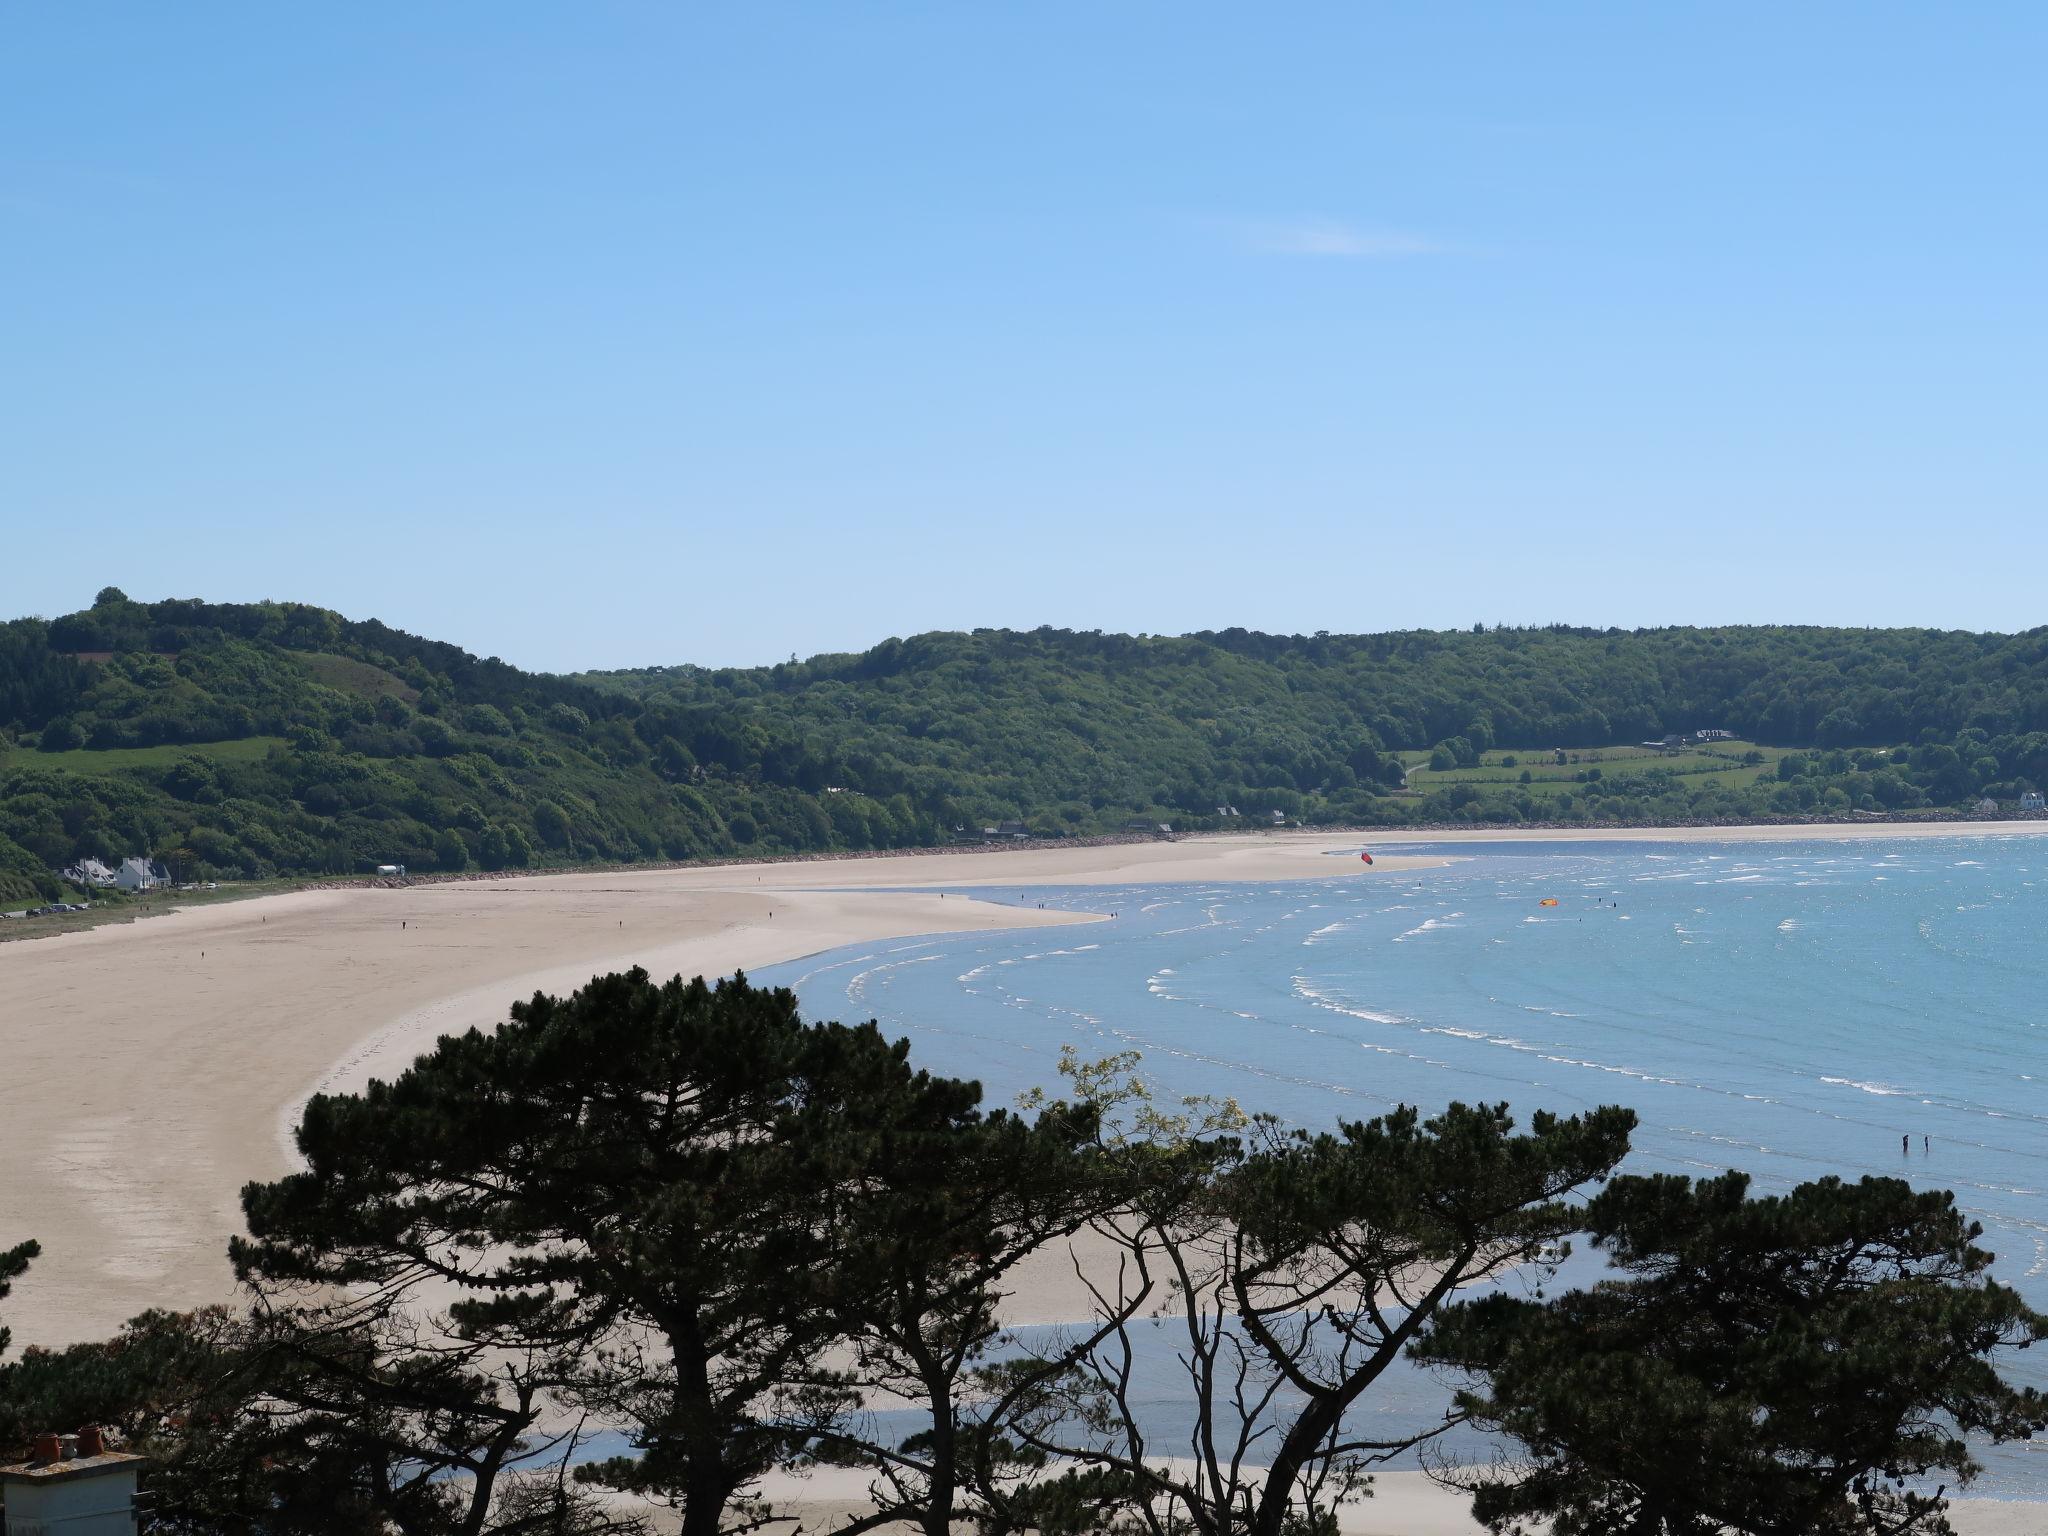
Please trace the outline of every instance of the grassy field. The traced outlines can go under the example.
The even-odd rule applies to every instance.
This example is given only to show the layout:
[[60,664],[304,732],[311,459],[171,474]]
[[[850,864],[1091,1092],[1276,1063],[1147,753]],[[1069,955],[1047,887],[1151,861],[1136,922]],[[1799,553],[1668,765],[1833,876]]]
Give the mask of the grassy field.
[[143,748],[81,749],[58,752],[45,752],[0,746],[0,767],[46,768],[93,774],[113,773],[127,769],[164,767],[184,756],[200,756],[228,762],[261,761],[272,748],[286,745],[282,737],[261,736],[223,742],[167,744]]
[[[1620,779],[1651,771],[1683,776],[1690,785],[1743,785],[1774,773],[1776,763],[1788,750],[1737,741],[1716,743],[1714,747],[1668,754],[1644,747],[1606,747],[1567,752],[1567,762],[1558,764],[1553,749],[1503,749],[1484,754],[1476,765],[1439,771],[1429,769],[1427,752],[1402,752],[1410,788],[1424,792],[1461,783],[1499,787],[1520,786],[1537,795],[1554,794],[1570,788],[1590,769],[1599,768],[1604,779]],[[1761,764],[1746,764],[1741,760],[1752,751],[1762,755]],[[1520,778],[1526,770],[1531,781],[1523,787]]]
[[337,691],[365,698],[392,697],[409,704],[416,703],[420,696],[419,691],[384,669],[362,661],[327,653],[309,652],[293,652],[294,659],[321,684]]

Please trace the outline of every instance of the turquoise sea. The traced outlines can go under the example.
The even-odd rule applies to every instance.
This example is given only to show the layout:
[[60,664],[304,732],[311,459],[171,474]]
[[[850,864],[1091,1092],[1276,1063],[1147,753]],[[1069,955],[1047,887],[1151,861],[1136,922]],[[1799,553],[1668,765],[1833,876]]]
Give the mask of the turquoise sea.
[[[808,1016],[878,1020],[931,1069],[978,1078],[998,1105],[1033,1085],[1056,1087],[1059,1048],[1072,1043],[1086,1057],[1134,1048],[1162,1094],[1218,1094],[1315,1128],[1396,1105],[1505,1100],[1522,1112],[1625,1102],[1642,1118],[1629,1168],[1706,1174],[1739,1166],[1767,1193],[1826,1174],[1888,1173],[1951,1190],[1984,1225],[1999,1277],[2048,1309],[2048,841],[1960,837],[1953,839],[1786,844],[1470,844],[1438,850],[1458,862],[1417,872],[1364,869],[1354,854],[1331,858],[1330,879],[1280,883],[977,891],[976,897],[1116,913],[1102,924],[882,943],[824,954],[756,977],[796,988]],[[1982,1493],[2048,1496],[2048,1448],[1992,1451]],[[2019,1355],[2010,1373],[2048,1386],[2048,1362]]]

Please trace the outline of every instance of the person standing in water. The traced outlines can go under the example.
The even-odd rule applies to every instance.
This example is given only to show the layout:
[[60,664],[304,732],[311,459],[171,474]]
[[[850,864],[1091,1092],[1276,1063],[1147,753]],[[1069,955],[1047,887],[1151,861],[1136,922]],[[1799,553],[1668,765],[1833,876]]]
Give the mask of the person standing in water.
[[1902,1134],[1902,1155],[1908,1154],[1910,1149],[1910,1138],[1908,1134]]

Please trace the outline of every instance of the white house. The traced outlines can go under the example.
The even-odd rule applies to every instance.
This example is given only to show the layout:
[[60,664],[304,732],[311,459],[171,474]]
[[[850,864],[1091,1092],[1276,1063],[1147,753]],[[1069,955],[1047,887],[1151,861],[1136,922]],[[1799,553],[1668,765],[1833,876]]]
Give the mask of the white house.
[[155,889],[168,883],[168,878],[160,867],[145,858],[126,858],[115,876],[115,883],[123,891],[134,891]]
[[63,878],[73,884],[83,887],[107,888],[117,884],[117,873],[96,858],[85,858],[60,872]]
[[2018,808],[2023,812],[2038,812],[2048,807],[2048,803],[2041,792],[2030,790],[2021,795]]

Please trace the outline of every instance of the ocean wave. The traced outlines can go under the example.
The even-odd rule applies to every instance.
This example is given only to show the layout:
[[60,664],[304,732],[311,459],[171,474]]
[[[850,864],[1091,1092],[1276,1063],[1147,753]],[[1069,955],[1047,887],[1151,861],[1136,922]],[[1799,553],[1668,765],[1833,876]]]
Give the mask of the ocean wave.
[[1453,912],[1440,917],[1433,917],[1426,920],[1421,924],[1395,937],[1394,942],[1398,943],[1417,936],[1458,926],[1453,920],[1466,916],[1464,912]]
[[848,979],[846,985],[846,994],[850,999],[863,1000],[867,997],[869,979],[908,966],[929,963],[945,957],[939,954],[924,954],[908,959],[875,966],[857,973]]
[[1823,1076],[1818,1080],[1825,1084],[1851,1087],[1872,1095],[1887,1097],[1897,1097],[1912,1096],[1912,1091],[1884,1084],[1831,1076]]
[[1401,1025],[1413,1022],[1399,1015],[1375,1011],[1357,1006],[1348,1000],[1340,1000],[1312,985],[1305,976],[1297,975],[1290,978],[1291,989],[1295,996],[1312,1005],[1368,1022],[1392,1025]]

